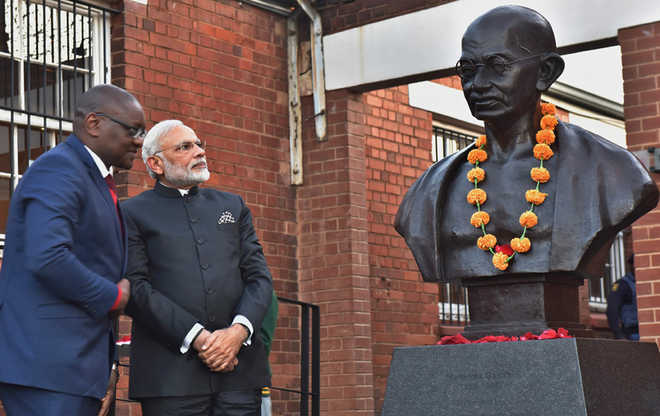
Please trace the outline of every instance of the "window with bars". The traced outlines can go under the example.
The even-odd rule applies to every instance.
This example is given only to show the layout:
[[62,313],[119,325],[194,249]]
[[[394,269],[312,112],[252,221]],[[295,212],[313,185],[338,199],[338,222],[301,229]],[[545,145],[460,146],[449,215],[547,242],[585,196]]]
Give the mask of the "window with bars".
[[626,258],[624,244],[624,232],[619,232],[610,248],[609,259],[605,266],[605,275],[599,279],[592,279],[588,280],[589,298],[589,302],[591,309],[601,312],[605,312],[607,307],[607,297],[610,291],[612,284],[623,277],[626,272]]
[[[440,284],[439,293],[439,319],[443,324],[454,325],[465,325],[469,320],[468,300],[467,289],[462,287],[457,283]],[[433,127],[433,135],[432,156],[434,162],[448,156],[457,151],[466,147],[476,139],[477,133],[471,134],[435,125]]]
[[60,142],[71,132],[76,99],[82,92],[94,85],[110,81],[110,15],[116,11],[81,1],[55,0],[0,0],[0,234],[5,231],[10,197],[20,178],[33,160]]

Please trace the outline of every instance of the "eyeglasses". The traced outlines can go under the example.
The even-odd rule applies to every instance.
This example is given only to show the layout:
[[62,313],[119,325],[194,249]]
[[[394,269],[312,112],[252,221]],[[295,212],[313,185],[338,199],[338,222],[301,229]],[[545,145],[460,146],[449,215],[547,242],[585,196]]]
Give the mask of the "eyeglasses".
[[127,130],[128,135],[134,139],[142,139],[145,137],[146,133],[145,129],[141,127],[135,127],[127,124],[121,121],[116,119],[109,115],[101,112],[94,113],[95,115],[104,117],[121,126]]
[[476,63],[468,59],[460,59],[455,66],[457,74],[463,79],[469,79],[474,77],[479,67],[484,67],[492,73],[498,75],[504,74],[511,65],[528,60],[540,57],[543,54],[537,54],[510,61],[507,61],[498,56],[488,56],[483,63]]
[[155,152],[154,155],[158,153],[167,151],[168,150],[174,149],[175,152],[182,153],[187,153],[192,151],[196,145],[199,149],[205,150],[207,144],[203,141],[197,140],[195,141],[185,141],[176,145],[161,149]]

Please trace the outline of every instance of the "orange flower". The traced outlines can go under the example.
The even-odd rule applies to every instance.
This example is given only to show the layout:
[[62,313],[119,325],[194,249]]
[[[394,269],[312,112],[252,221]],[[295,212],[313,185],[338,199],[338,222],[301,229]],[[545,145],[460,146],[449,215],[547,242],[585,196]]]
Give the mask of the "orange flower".
[[541,103],[541,111],[543,115],[552,115],[556,114],[556,108],[554,104],[550,103]]
[[486,137],[485,135],[481,135],[475,140],[475,144],[476,148],[480,148],[482,145],[486,145]]
[[477,211],[471,216],[470,223],[477,228],[480,228],[482,224],[485,225],[489,223],[490,219],[490,217],[488,213],[484,211]]
[[521,239],[519,238],[513,238],[510,243],[510,244],[514,251],[515,251],[519,253],[524,253],[530,250],[531,246],[531,241],[526,237],[525,237]]
[[508,257],[505,253],[498,252],[493,255],[492,262],[494,266],[498,269],[502,271],[506,270],[508,267]]
[[473,164],[476,164],[478,160],[478,162],[483,162],[488,159],[487,158],[487,154],[484,150],[480,149],[474,149],[469,152],[468,157],[468,161]]
[[467,195],[467,200],[469,204],[476,205],[478,202],[479,204],[483,204],[486,202],[487,196],[486,192],[484,190],[476,188],[469,191]]
[[535,182],[545,183],[549,181],[550,179],[550,175],[549,171],[545,168],[532,168],[530,172],[531,179]]
[[534,157],[540,160],[546,160],[550,159],[553,155],[554,154],[551,148],[546,144],[536,144],[533,149]]
[[541,129],[554,129],[558,122],[555,116],[553,115],[548,114],[543,116],[540,122]]
[[539,130],[536,135],[536,139],[537,143],[550,145],[554,143],[555,139],[555,135],[552,129],[544,129],[543,130]]
[[546,193],[541,192],[534,189],[531,189],[526,191],[525,195],[527,202],[533,203],[535,205],[539,205],[543,203],[548,194]]
[[470,170],[467,174],[467,178],[469,182],[474,183],[475,179],[479,182],[483,181],[485,178],[485,172],[482,168],[477,167],[470,169]]
[[497,241],[496,237],[491,234],[487,234],[483,236],[478,238],[477,244],[478,248],[479,248],[483,250],[488,250],[492,248],[496,245]]
[[519,222],[523,227],[531,228],[538,224],[538,218],[536,214],[531,211],[527,211],[520,215]]

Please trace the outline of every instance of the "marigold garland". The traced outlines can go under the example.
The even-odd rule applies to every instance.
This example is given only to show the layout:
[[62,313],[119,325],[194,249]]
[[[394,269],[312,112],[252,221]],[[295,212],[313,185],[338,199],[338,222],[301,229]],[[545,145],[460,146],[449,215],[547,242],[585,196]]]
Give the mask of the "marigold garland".
[[483,211],[477,211],[472,215],[470,223],[477,228],[479,228],[483,225],[487,225],[490,221],[490,217],[488,213]]
[[470,223],[475,227],[481,229],[483,235],[477,238],[477,247],[492,254],[492,264],[499,270],[504,271],[517,253],[527,253],[531,248],[531,241],[525,235],[528,228],[532,228],[538,224],[538,217],[533,211],[535,206],[541,205],[545,200],[548,194],[540,191],[540,184],[550,181],[550,172],[543,166],[543,162],[551,158],[555,154],[550,147],[556,140],[554,130],[558,122],[556,115],[556,107],[549,103],[541,103],[541,109],[542,117],[540,123],[541,128],[536,134],[535,138],[537,143],[533,148],[533,156],[540,161],[539,167],[531,168],[530,177],[536,184],[536,188],[525,191],[525,199],[530,205],[529,209],[520,215],[519,222],[523,228],[521,236],[510,241],[510,246],[498,246],[496,236],[486,233],[485,227],[490,221],[490,215],[480,208],[487,200],[487,193],[479,187],[479,183],[486,179],[486,171],[478,166],[489,158],[484,148],[487,143],[487,136],[481,135],[475,141],[475,148],[468,153],[468,162],[475,165],[467,174],[467,180],[475,185],[467,194],[467,202],[476,206],[477,211],[470,217]]

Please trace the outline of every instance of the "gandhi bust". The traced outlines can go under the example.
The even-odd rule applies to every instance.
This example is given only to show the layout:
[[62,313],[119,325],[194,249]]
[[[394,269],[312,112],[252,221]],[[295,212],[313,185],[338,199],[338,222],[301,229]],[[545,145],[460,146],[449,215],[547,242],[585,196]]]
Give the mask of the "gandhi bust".
[[524,231],[531,242],[530,250],[510,258],[505,272],[493,266],[492,253],[477,246],[477,240],[485,232],[470,222],[475,210],[483,209],[490,215],[485,230],[497,239],[497,245],[505,245],[521,234],[520,214],[531,209],[525,192],[538,186],[530,177],[531,169],[540,165],[533,152],[542,117],[540,97],[560,75],[564,68],[563,59],[557,54],[554,33],[548,21],[534,10],[518,6],[502,6],[485,13],[469,25],[462,39],[462,53],[457,66],[466,100],[473,115],[485,123],[486,143],[481,148],[488,158],[477,166],[485,170],[485,178],[477,184],[489,197],[477,208],[466,201],[466,196],[476,185],[466,177],[475,164],[468,162],[468,154],[477,147],[472,145],[432,165],[412,186],[403,199],[395,220],[395,228],[406,240],[426,281],[448,281],[485,276],[562,273],[584,278],[600,276],[602,264],[616,233],[656,206],[658,199],[658,189],[646,169],[630,152],[596,135],[571,124],[559,122],[554,128],[553,155],[542,162],[551,178],[540,185],[540,191],[547,194],[543,203],[533,207],[538,223]]

